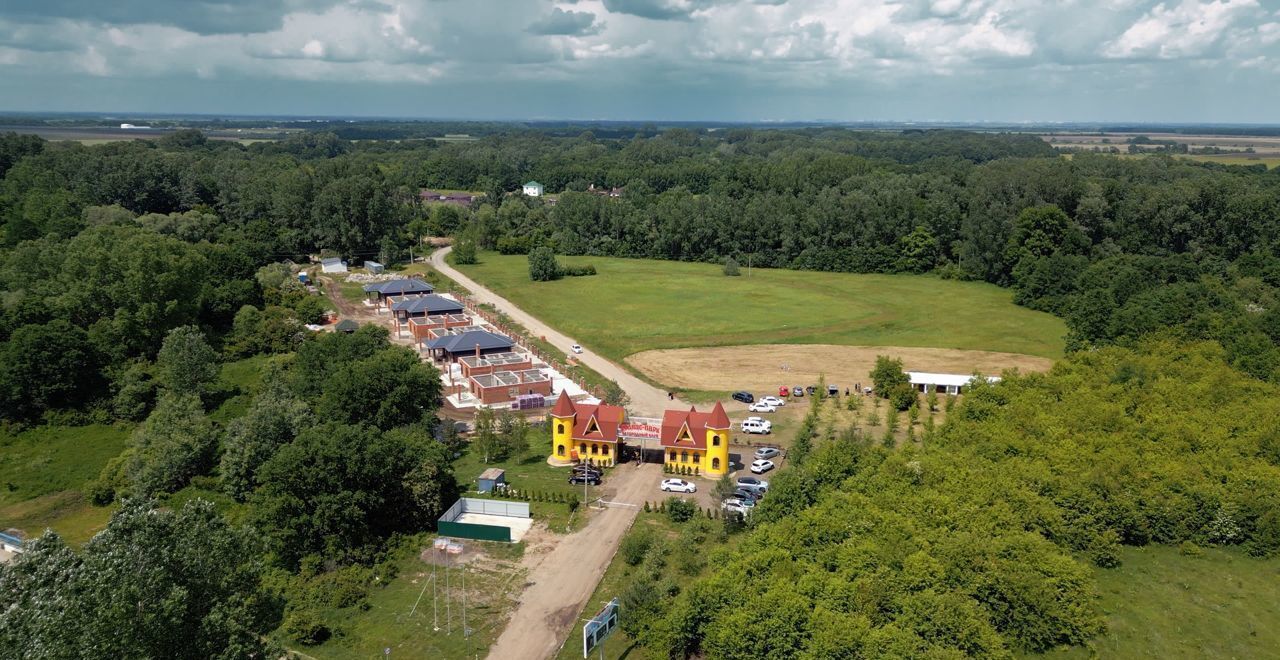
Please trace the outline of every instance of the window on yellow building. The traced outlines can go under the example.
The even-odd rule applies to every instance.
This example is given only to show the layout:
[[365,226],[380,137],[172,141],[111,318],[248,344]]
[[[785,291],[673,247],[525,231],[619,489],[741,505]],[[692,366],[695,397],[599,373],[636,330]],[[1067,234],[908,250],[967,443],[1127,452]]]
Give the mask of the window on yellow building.
[[682,452],[681,457],[681,462],[683,463],[687,463],[688,461],[688,457],[689,455],[687,451],[686,452]]
[[699,464],[700,458],[700,454],[696,453],[692,455],[693,461],[694,464]]
[[557,431],[555,431],[559,434],[563,434],[565,429],[563,423],[561,423],[557,425]]
[[609,449],[608,445],[602,445],[601,448],[601,454],[607,456],[609,453]]
[[718,434],[712,436],[712,445],[717,447],[720,446],[720,438]]
[[591,448],[591,454],[594,455],[598,454],[599,450],[598,446],[592,443]]
[[562,456],[566,455],[565,454],[565,446],[561,444],[557,446],[557,455]]
[[580,453],[585,455],[587,452],[587,447],[586,443],[581,443],[580,446]]
[[720,459],[717,457],[712,459],[712,470],[720,470]]
[[675,462],[677,458],[677,454],[673,449],[669,454],[669,461],[671,462]]

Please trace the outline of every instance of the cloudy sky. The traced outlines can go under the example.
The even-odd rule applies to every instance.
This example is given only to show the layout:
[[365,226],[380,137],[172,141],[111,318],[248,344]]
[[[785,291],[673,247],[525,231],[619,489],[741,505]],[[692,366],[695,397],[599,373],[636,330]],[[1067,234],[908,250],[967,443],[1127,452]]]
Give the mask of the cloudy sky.
[[1064,120],[1278,122],[1280,114],[1280,0],[413,0],[0,0],[0,111],[98,111],[491,118],[758,120]]

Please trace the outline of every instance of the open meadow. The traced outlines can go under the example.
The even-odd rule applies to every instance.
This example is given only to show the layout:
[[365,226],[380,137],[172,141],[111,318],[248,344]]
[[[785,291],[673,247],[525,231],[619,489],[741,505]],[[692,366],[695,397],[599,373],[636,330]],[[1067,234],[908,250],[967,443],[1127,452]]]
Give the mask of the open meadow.
[[[594,257],[558,257],[566,265],[594,264],[599,274],[547,282],[530,282],[526,257],[483,253],[477,265],[459,266],[460,270],[597,352],[664,384],[701,390],[732,390],[730,383],[708,377],[699,365],[710,359],[722,365],[727,353],[759,374],[768,374],[768,384],[787,375],[779,372],[783,364],[815,371],[830,357],[828,348],[804,347],[791,356],[784,345],[800,344],[950,350],[944,354],[924,351],[907,368],[980,368],[995,372],[1008,367],[1041,370],[1062,353],[1065,326],[1057,317],[1013,305],[1010,291],[984,283],[943,280],[929,276],[856,274],[757,269],[738,277],[725,277],[718,265],[649,260]],[[668,354],[667,349],[739,347]]]

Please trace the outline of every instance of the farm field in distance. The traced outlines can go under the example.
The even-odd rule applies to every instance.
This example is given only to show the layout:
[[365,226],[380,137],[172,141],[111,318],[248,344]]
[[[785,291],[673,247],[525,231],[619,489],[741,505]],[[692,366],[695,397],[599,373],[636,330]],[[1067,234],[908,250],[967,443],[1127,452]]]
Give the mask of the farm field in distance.
[[[1134,157],[1142,154],[1128,154],[1129,140],[1142,136],[1148,138],[1153,142],[1174,142],[1187,145],[1190,154],[1171,154],[1176,158],[1205,162],[1212,162],[1235,165],[1265,165],[1268,169],[1280,165],[1280,136],[1218,135],[1195,135],[1178,133],[1058,132],[1039,134],[1040,138],[1049,143],[1062,153],[1069,154],[1075,151],[1090,151],[1095,148],[1106,150],[1113,147],[1118,149],[1121,157]],[[1216,149],[1221,153],[1194,153],[1198,149]],[[1158,144],[1138,145],[1145,151],[1154,149]]]
[[[984,283],[943,280],[928,276],[834,273],[753,268],[750,276],[726,277],[716,264],[596,257],[557,257],[567,265],[594,264],[599,274],[547,282],[530,282],[526,256],[484,252],[478,265],[457,266],[466,274],[604,356],[620,363],[643,351],[697,347],[742,347],[737,356],[775,352],[762,344],[832,344],[844,346],[931,348],[1010,353],[1008,366],[1047,368],[1049,360],[1062,355],[1065,324],[1054,316],[1013,305],[1010,291]],[[772,354],[755,367],[757,372],[778,373],[780,360]],[[654,359],[647,354],[632,365],[644,371]],[[974,367],[992,363],[989,356],[974,356]],[[688,382],[692,389],[721,389],[705,383]],[[907,368],[929,367],[908,361]]]

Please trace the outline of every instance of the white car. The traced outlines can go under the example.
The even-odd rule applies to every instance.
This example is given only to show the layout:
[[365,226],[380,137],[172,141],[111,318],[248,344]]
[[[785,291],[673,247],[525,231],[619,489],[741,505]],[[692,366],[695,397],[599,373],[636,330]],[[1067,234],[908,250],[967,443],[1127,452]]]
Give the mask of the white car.
[[584,352],[581,346],[577,344],[573,344],[571,347],[571,351],[575,354],[580,354]]
[[776,407],[781,407],[785,405],[785,401],[781,398],[776,396],[765,396],[760,399],[759,402],[765,404]]
[[748,409],[751,412],[773,413],[777,411],[777,406],[769,404],[761,400],[750,405]]
[[748,515],[750,513],[751,509],[743,503],[742,499],[736,498],[730,498],[722,502],[721,508],[725,511],[731,513],[735,513],[744,516]]
[[774,469],[775,465],[771,460],[761,459],[753,461],[750,467],[750,472],[757,474],[762,474],[771,470]]
[[664,479],[661,483],[660,490],[667,492],[695,493],[697,489],[695,484],[681,479]]
[[744,433],[757,434],[770,434],[772,425],[769,421],[753,417],[743,421],[741,425],[741,429]]

